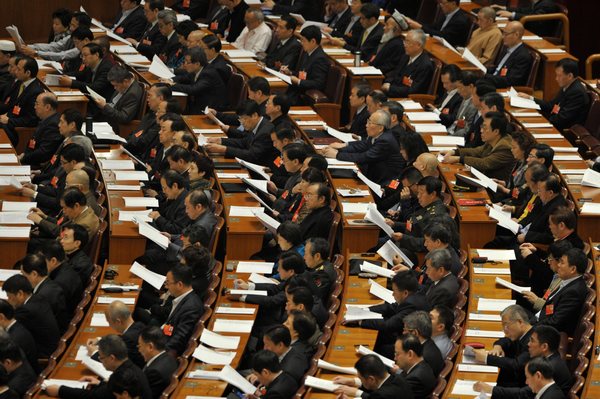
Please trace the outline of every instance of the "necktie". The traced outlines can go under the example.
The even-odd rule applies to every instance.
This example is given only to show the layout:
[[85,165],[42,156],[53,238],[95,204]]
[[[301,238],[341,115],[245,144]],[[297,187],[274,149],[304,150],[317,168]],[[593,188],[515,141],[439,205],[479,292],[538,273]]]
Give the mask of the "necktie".
[[365,41],[368,36],[368,32],[369,33],[366,29],[363,33],[361,41],[361,46],[363,45]]
[[25,87],[24,83],[21,83],[20,86],[18,93],[18,97],[20,97],[23,92]]
[[496,69],[494,73],[494,75],[497,75],[501,70],[504,65],[510,56],[511,52],[511,50],[507,50],[505,55],[504,56],[501,60]]

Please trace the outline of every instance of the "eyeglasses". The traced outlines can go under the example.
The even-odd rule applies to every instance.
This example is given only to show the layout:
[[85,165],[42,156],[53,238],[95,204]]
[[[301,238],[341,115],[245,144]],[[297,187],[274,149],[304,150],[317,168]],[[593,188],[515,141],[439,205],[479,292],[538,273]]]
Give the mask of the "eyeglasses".
[[503,36],[506,36],[516,33],[516,31],[502,31]]
[[377,125],[382,126],[382,124],[374,122],[370,119],[368,119],[366,123],[372,125]]

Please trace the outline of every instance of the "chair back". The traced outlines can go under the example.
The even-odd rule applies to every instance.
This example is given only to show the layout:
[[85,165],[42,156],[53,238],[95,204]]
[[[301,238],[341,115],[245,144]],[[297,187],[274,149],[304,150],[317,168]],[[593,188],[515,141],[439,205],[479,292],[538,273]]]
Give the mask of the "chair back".
[[328,239],[330,245],[329,258],[331,258],[333,254],[334,250],[338,227],[339,224],[341,219],[341,215],[337,212],[333,212],[333,219],[331,227],[329,232]]
[[431,95],[435,95],[437,93],[437,89],[440,79],[442,67],[442,63],[441,61],[437,59],[432,57],[431,59],[434,67],[434,71],[433,73],[432,80],[428,89],[427,94]]
[[223,217],[217,216],[216,215],[217,220],[217,224],[215,225],[211,239],[209,243],[209,248],[213,256],[215,256],[219,240],[220,233],[224,225],[225,221]]
[[227,84],[228,102],[230,108],[234,110],[238,108],[247,97],[247,89],[246,80],[244,76],[239,73],[233,72]]

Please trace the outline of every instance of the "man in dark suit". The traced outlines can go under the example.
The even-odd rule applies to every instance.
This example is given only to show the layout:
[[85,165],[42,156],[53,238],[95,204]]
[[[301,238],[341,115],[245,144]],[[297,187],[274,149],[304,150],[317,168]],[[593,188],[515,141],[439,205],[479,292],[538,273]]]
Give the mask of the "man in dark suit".
[[51,309],[46,301],[33,300],[32,297],[33,288],[25,276],[21,275],[15,275],[6,280],[1,288],[7,293],[8,301],[15,309],[15,319],[21,323],[33,336],[37,345],[38,353],[38,357],[49,357],[52,352],[56,349],[60,336],[58,325]]
[[183,14],[189,16],[192,21],[196,20],[200,18],[205,18],[208,11],[209,5],[213,3],[209,0],[177,0],[169,6],[178,13]]
[[394,70],[388,74],[381,89],[390,97],[408,97],[408,94],[427,93],[433,74],[433,64],[431,60],[424,50],[426,39],[425,33],[421,30],[412,30],[407,33],[404,43],[406,54],[402,56],[401,60]]
[[362,36],[354,43],[345,43],[344,48],[354,53],[360,51],[362,61],[369,62],[376,53],[383,34],[383,27],[379,22],[380,11],[377,5],[370,3],[365,3],[360,10],[360,23],[363,28]]
[[352,11],[348,4],[348,2],[344,0],[331,0],[326,3],[326,12],[325,19],[329,27],[322,28],[324,32],[328,33],[335,37],[343,37],[352,17]]
[[329,242],[323,238],[309,238],[305,243],[304,259],[307,267],[306,274],[311,277],[318,291],[318,295],[325,304],[328,300],[333,286],[337,278],[337,274],[333,265],[328,259],[330,248]]
[[367,178],[379,184],[386,184],[400,174],[406,163],[401,154],[398,143],[390,129],[389,131],[391,120],[390,114],[386,111],[382,110],[377,110],[368,118],[366,126],[367,138],[363,140],[346,143],[333,143],[321,151],[324,156],[342,161],[353,162],[357,165]]
[[15,319],[15,309],[5,300],[0,298],[0,325],[8,334],[10,338],[23,352],[27,360],[32,367],[36,369],[38,368],[38,353],[36,343],[31,333],[20,322]]
[[444,65],[441,71],[440,80],[444,90],[443,95],[438,100],[435,106],[433,104],[429,104],[429,108],[433,109],[434,107],[438,109],[441,123],[448,127],[456,120],[456,114],[461,104],[462,100],[457,87],[460,78],[461,72],[460,68],[454,64]]
[[321,33],[318,27],[314,26],[308,26],[300,32],[300,40],[303,50],[303,52],[295,68],[282,68],[282,72],[290,74],[292,83],[289,87],[287,93],[292,104],[298,104],[300,100],[300,96],[310,90],[318,90],[323,91],[325,87],[329,68],[331,64],[321,45]]
[[239,119],[242,123],[244,130],[242,137],[236,138],[207,138],[208,144],[205,145],[205,149],[210,152],[220,154],[225,154],[226,157],[237,157],[249,162],[267,166],[268,160],[273,159],[276,151],[269,136],[274,129],[272,123],[260,115],[258,104],[251,100],[247,100],[238,110]]
[[[393,276],[392,283],[392,290],[394,294],[395,303],[392,304],[386,303],[369,307],[370,311],[382,314],[383,319],[365,320],[361,320],[357,322],[360,327],[368,329],[374,329],[379,331],[374,349],[385,357],[393,357],[393,347],[394,343],[403,330],[404,326],[403,318],[417,310],[429,311],[430,307],[426,299],[422,293],[418,292],[418,283],[416,278],[411,271],[402,271]],[[343,323],[347,325],[355,324],[355,322],[344,321]]]
[[438,347],[431,338],[432,330],[432,322],[428,311],[417,310],[405,316],[403,320],[404,325],[403,334],[415,334],[423,345],[423,358],[431,367],[431,368],[436,375],[440,373],[444,367],[444,360]]
[[[159,195],[159,208],[148,215],[153,219],[153,224],[159,230],[171,234],[179,234],[191,221],[185,211],[185,199],[188,192],[186,188],[189,183],[181,174],[174,170],[167,170],[161,177],[161,185],[163,189],[162,195]],[[174,146],[174,150],[182,147]]]
[[368,61],[370,65],[380,69],[385,76],[388,76],[400,62],[402,57],[405,53],[404,44],[404,39],[402,35],[402,27],[406,25],[400,14],[397,11],[391,16],[386,17],[383,34],[380,42],[378,45],[376,53],[372,55]]
[[451,249],[436,249],[431,251],[425,256],[426,270],[428,281],[424,288],[427,300],[431,307],[442,305],[452,308],[455,306],[458,294],[459,284],[456,275],[452,274],[451,269],[452,258],[450,252]]
[[450,44],[455,47],[462,47],[466,46],[471,23],[468,17],[460,8],[460,0],[450,0],[438,3],[443,15],[442,17],[435,21],[433,25],[421,24],[407,17],[407,22],[411,29],[422,29],[432,36],[438,36],[443,38]]
[[418,337],[412,334],[404,334],[397,339],[395,343],[395,352],[394,361],[401,371],[400,375],[404,377],[408,384],[413,394],[414,399],[424,399],[429,398],[435,387],[437,382],[436,377],[430,366],[423,358],[423,346]]
[[567,129],[576,124],[584,124],[587,116],[587,112],[589,108],[589,97],[583,84],[577,79],[578,75],[578,64],[575,60],[568,58],[562,58],[556,65],[555,69],[556,79],[559,85],[560,89],[555,98],[549,101],[534,99],[536,103],[541,106],[541,110],[546,118],[560,131]]
[[313,3],[309,0],[265,0],[262,4],[262,8],[271,9],[272,13],[278,15],[282,15],[294,13],[302,15],[303,18],[308,21],[322,21],[322,15],[320,15],[320,9]]
[[264,399],[276,399],[289,398],[293,397],[298,387],[298,385],[293,377],[283,371],[279,360],[277,354],[268,350],[261,350],[254,355],[252,359],[252,369],[258,380],[260,385],[264,387],[264,392],[260,397]]
[[120,130],[119,125],[128,123],[135,119],[139,112],[144,89],[140,83],[133,77],[132,73],[123,67],[115,64],[107,74],[107,78],[115,90],[113,96],[105,101],[101,100],[96,100],[96,104],[100,110],[97,120],[106,120],[117,134]]
[[127,40],[133,44],[139,52],[147,58],[152,59],[154,55],[157,55],[166,43],[166,37],[161,34],[158,23],[158,13],[164,9],[164,0],[150,0],[145,2],[143,8],[147,23],[139,41],[133,38],[127,38]]
[[92,261],[83,249],[86,248],[89,239],[87,231],[83,226],[72,224],[61,227],[60,242],[67,257],[67,261],[72,269],[78,273],[84,287],[87,287],[92,272],[94,267]]
[[530,358],[528,347],[531,335],[533,331],[527,312],[520,305],[512,305],[501,311],[502,324],[506,337],[500,339],[494,342],[494,346],[490,352],[484,349],[474,349],[476,362],[498,367],[500,370],[498,378],[498,386],[509,387],[521,387],[525,385],[524,373],[523,372],[525,365]]
[[299,41],[295,38],[294,33],[297,26],[297,20],[289,15],[283,15],[277,22],[274,36],[266,52],[266,56],[264,60],[265,64],[269,67],[278,70],[283,66],[289,67],[297,64],[302,47]]
[[[561,10],[556,3],[555,0],[534,0],[525,7],[510,8],[494,5],[493,7],[500,10],[496,12],[498,16],[509,18],[518,22],[523,17],[529,15],[540,15],[556,13],[560,13]],[[527,23],[527,29],[532,32],[540,36],[554,36],[556,33],[557,22],[553,21],[537,21]]]
[[354,115],[353,115],[350,123],[345,126],[343,130],[359,136],[363,139],[367,137],[366,125],[370,115],[366,102],[368,94],[371,92],[371,86],[365,83],[356,83],[351,89],[349,100],[350,106],[354,111]]
[[18,144],[19,139],[14,128],[18,127],[31,127],[37,125],[38,119],[35,113],[35,103],[38,95],[44,91],[40,81],[37,79],[38,67],[36,60],[30,57],[21,57],[18,61],[14,70],[14,74],[16,79],[5,96],[3,104],[0,104],[0,128],[4,129],[8,136],[14,147]]
[[370,354],[361,357],[355,364],[357,372],[358,379],[345,377],[335,377],[333,382],[341,385],[334,392],[339,395],[350,397],[392,399],[401,397],[413,399],[409,384],[402,375],[389,374],[382,360],[376,354]]
[[[145,157],[148,160],[146,164],[150,179],[150,184],[153,189],[157,191],[161,191],[160,180],[160,176],[169,169],[169,164],[166,156],[168,151],[172,147],[173,135],[178,131],[185,130],[185,123],[180,115],[170,112],[159,117],[159,123],[160,127],[159,134],[159,143],[154,147],[147,150]],[[155,196],[157,193],[151,193]]]
[[585,254],[582,250],[576,248],[572,248],[565,253],[558,264],[557,273],[558,277],[562,280],[560,284],[554,291],[550,292],[547,300],[545,304],[537,315],[538,319],[538,325],[548,325],[568,334],[572,334],[578,325],[579,319],[588,291],[583,275],[587,267],[588,260]]
[[[81,51],[83,62],[85,68],[80,77],[74,80],[66,76],[59,77],[59,83],[63,86],[71,87],[79,90],[85,93],[89,93],[88,87],[101,96],[106,99],[110,98],[115,90],[108,79],[108,73],[112,67],[112,63],[108,59],[104,58],[104,54],[102,49],[97,43],[89,43],[83,47]],[[88,103],[88,108],[87,115],[96,116],[100,111],[93,100]]]
[[221,53],[221,42],[216,35],[203,35],[200,46],[204,51],[206,55],[208,64],[207,63],[206,68],[213,69],[217,71],[223,82],[228,82],[232,74],[232,67]]
[[309,362],[305,354],[300,352],[297,348],[290,347],[291,341],[291,336],[289,330],[284,326],[280,325],[276,325],[266,331],[263,336],[264,349],[275,353],[279,359],[282,371],[290,375],[299,384],[309,367]]
[[163,10],[158,13],[158,24],[160,33],[165,39],[164,46],[159,50],[157,54],[162,61],[170,68],[175,68],[179,67],[180,58],[182,50],[182,45],[179,41],[179,34],[175,31],[178,26],[176,13],[172,10]]
[[91,391],[84,389],[53,385],[46,387],[45,392],[50,396],[68,399],[83,399],[88,398],[107,399],[114,398],[112,391],[114,375],[118,375],[126,369],[129,369],[141,384],[141,392],[140,399],[153,399],[152,392],[145,376],[141,369],[128,359],[127,355],[128,353],[127,348],[121,337],[113,334],[102,337],[98,343],[98,351],[100,361],[107,370],[113,372],[110,378],[105,383],[95,376],[89,376],[85,377],[92,387]]
[[144,359],[145,363],[142,369],[146,377],[152,391],[152,395],[153,399],[159,399],[164,389],[171,383],[171,377],[179,365],[176,359],[165,351],[167,339],[160,329],[155,327],[148,327],[141,331],[138,341],[138,348]]
[[8,388],[17,393],[21,398],[33,384],[37,378],[36,374],[27,360],[22,357],[22,352],[18,345],[9,339],[7,339],[0,342],[0,362],[5,368],[8,373]]
[[62,290],[64,294],[66,302],[66,310],[69,317],[73,314],[77,305],[82,298],[83,294],[83,285],[78,273],[72,267],[68,262],[63,248],[58,241],[53,240],[48,242],[40,249],[39,253],[45,260],[48,270],[48,277],[57,284]]
[[208,63],[205,52],[200,48],[192,48],[187,51],[185,57],[184,68],[188,74],[175,77],[172,90],[183,92],[189,95],[186,114],[202,114],[206,106],[220,110],[224,109],[227,105],[226,86],[218,72],[214,69],[206,67]]
[[305,240],[309,238],[320,237],[325,239],[329,239],[329,233],[333,219],[333,213],[330,207],[331,197],[330,187],[323,183],[311,184],[307,189],[304,195],[306,205],[310,212],[300,224],[302,235],[302,239]]
[[[223,23],[220,23],[216,28],[219,34],[223,37],[226,32],[229,32],[226,38],[227,42],[233,43],[241,33],[245,26],[245,22],[244,20],[245,14],[249,7],[244,0],[222,0],[223,4],[227,7],[227,15],[223,19]],[[211,21],[210,29],[213,30],[213,26]]]
[[514,21],[508,23],[503,29],[503,47],[498,57],[498,64],[489,68],[485,76],[486,79],[490,81],[498,88],[506,88],[512,86],[525,86],[531,70],[533,59],[528,49],[522,41],[524,33],[524,27],[520,22]]
[[535,398],[542,399],[563,399],[567,397],[561,389],[555,382],[553,378],[553,368],[551,364],[548,360],[539,357],[529,361],[525,369],[525,375],[528,385],[532,392],[536,394]]
[[30,165],[32,169],[40,169],[40,165],[50,160],[52,156],[56,151],[63,139],[58,129],[59,115],[57,112],[58,102],[54,94],[45,92],[38,95],[35,104],[35,112],[40,121],[32,137],[29,141],[23,153],[19,155],[19,159],[22,164]]
[[144,14],[144,9],[140,6],[141,0],[123,0],[121,3],[121,10],[117,15],[112,29],[114,33],[124,38],[132,38],[136,40],[140,39],[145,29],[147,20]]

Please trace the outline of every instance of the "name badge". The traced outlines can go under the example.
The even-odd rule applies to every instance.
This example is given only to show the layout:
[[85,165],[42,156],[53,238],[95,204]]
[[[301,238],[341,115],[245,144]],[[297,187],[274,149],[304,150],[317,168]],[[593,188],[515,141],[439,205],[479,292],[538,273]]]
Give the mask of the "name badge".
[[555,104],[552,109],[551,112],[551,114],[558,114],[560,111],[560,106],[559,104]]
[[412,87],[413,81],[410,77],[411,76],[403,76],[402,80],[402,84],[405,86]]
[[307,75],[306,71],[299,71],[298,76],[299,79],[301,80],[305,80],[307,79]]
[[508,70],[507,67],[503,67],[500,71],[500,76],[502,77],[506,77],[507,75]]
[[12,113],[13,114],[16,116],[18,116],[20,114],[21,108],[17,105],[16,104],[13,108]]

